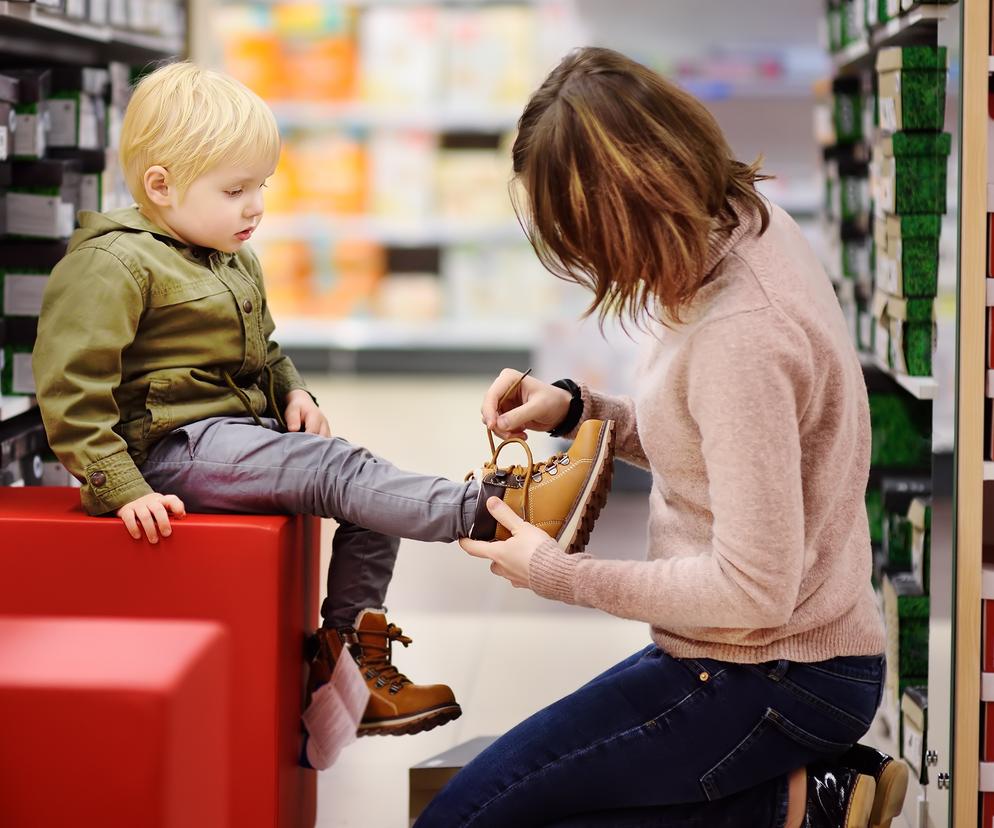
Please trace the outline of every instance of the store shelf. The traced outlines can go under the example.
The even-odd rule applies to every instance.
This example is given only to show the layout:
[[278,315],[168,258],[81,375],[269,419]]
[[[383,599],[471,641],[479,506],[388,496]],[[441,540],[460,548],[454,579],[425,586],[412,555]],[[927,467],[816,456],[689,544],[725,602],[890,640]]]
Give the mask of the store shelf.
[[6,397],[0,397],[0,422],[3,422],[28,411],[36,405],[36,401],[34,397],[30,396],[8,396]]
[[[279,323],[273,337],[284,348],[330,348],[348,350],[400,349],[423,350],[456,350],[517,351],[533,348],[538,344],[539,323],[524,323],[510,324],[504,320],[458,320],[444,319],[421,322],[366,319],[283,318]],[[500,336],[494,336],[499,325]]]
[[435,217],[417,221],[408,221],[360,216],[345,216],[313,214],[285,215],[266,216],[258,232],[258,239],[263,243],[268,239],[288,239],[318,241],[337,239],[364,239],[390,246],[443,246],[461,244],[526,242],[523,231],[515,218],[491,222],[465,221]]
[[501,133],[515,130],[524,105],[509,107],[491,107],[475,109],[452,105],[438,105],[426,104],[421,106],[378,104],[359,102],[321,103],[277,101],[270,105],[280,125],[284,127],[328,128],[342,125],[368,129],[405,129],[437,132],[454,131],[486,132]]
[[895,372],[874,354],[860,351],[859,356],[861,364],[866,367],[875,368],[890,377],[915,398],[922,400],[934,400],[938,389],[938,383],[934,377],[913,377]]
[[26,56],[43,56],[49,59],[88,62],[103,62],[114,60],[141,63],[181,54],[185,48],[182,38],[170,38],[148,33],[91,24],[85,20],[68,17],[60,13],[48,11],[34,3],[0,1],[0,51]]
[[870,40],[852,44],[832,56],[833,65],[837,73],[850,72],[871,65],[877,49],[898,44],[915,37],[922,26],[930,26],[947,17],[950,9],[947,5],[925,5],[920,6],[901,16],[889,21],[873,33]]

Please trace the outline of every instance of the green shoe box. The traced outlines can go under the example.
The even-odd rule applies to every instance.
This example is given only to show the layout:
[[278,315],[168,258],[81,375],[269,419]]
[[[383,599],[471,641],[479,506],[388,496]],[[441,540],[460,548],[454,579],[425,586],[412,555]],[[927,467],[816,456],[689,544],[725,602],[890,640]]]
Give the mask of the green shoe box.
[[935,340],[934,301],[930,298],[911,298],[891,297],[888,302],[887,311],[890,328],[891,367],[897,372],[911,376],[932,376],[932,356]]
[[948,59],[946,47],[918,46],[883,48],[877,55],[876,68],[878,75],[878,123],[884,131],[890,132],[923,130],[940,131],[944,126],[946,80]]
[[881,139],[874,147],[874,167],[878,178],[874,194],[878,211],[891,215],[930,214],[944,214],[946,209],[947,163],[951,148],[951,135],[947,133],[928,133],[897,132]]

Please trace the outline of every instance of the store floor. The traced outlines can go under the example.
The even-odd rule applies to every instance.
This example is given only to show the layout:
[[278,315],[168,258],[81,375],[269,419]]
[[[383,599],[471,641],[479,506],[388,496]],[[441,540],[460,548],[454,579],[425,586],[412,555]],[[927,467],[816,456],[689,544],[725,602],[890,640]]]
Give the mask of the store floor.
[[[388,599],[389,617],[415,640],[410,649],[395,649],[395,661],[414,681],[449,683],[465,711],[460,719],[433,731],[413,736],[364,738],[347,748],[333,767],[319,775],[318,828],[400,828],[408,823],[408,767],[476,736],[501,733],[529,714],[576,688],[589,678],[649,642],[646,626],[540,599],[532,593],[515,589],[491,574],[485,562],[467,556],[458,546],[404,541]],[[478,410],[486,379],[386,378],[312,378],[307,379],[337,434],[365,445],[403,467],[461,479],[468,469],[488,459],[489,451]],[[647,507],[644,496],[619,493],[611,498],[595,530],[590,550],[611,550],[614,557],[635,557],[642,554]],[[533,438],[535,455],[544,457],[555,450],[548,438]]]
[[[467,556],[458,546],[404,541],[387,601],[390,618],[415,640],[410,649],[396,648],[395,663],[415,681],[450,683],[463,707],[463,717],[443,727],[416,736],[363,738],[346,749],[333,767],[319,775],[318,828],[401,828],[408,824],[408,769],[416,763],[479,735],[499,734],[539,708],[569,692],[600,671],[649,643],[646,625],[547,601],[491,575],[485,562]],[[478,408],[487,383],[486,379],[398,377],[311,379],[307,380],[330,419],[333,432],[370,448],[405,468],[461,479],[468,469],[488,459],[489,451]],[[602,556],[635,558],[642,555],[648,503],[643,495],[614,492],[598,523],[588,549]],[[556,449],[547,437],[532,437],[534,453],[543,458]],[[325,567],[331,524],[325,534]],[[893,828],[906,828],[908,823],[898,818]]]

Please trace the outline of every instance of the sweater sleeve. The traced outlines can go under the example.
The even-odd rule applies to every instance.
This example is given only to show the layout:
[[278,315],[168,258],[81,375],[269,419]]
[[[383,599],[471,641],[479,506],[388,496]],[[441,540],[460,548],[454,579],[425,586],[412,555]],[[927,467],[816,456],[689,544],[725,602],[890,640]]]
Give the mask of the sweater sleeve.
[[547,597],[597,608],[622,617],[645,621],[668,630],[702,627],[760,630],[784,625],[794,612],[804,565],[804,510],[801,471],[800,423],[810,391],[812,371],[805,341],[775,309],[769,307],[711,322],[695,333],[688,359],[688,408],[699,429],[713,517],[711,548],[704,553],[645,561],[600,560],[590,557],[570,558],[549,543],[533,556],[531,571],[534,589]]
[[583,421],[591,419],[613,420],[615,424],[616,455],[626,462],[648,470],[649,465],[639,437],[635,403],[629,396],[613,396],[593,391],[585,384],[581,384],[581,395],[583,403],[583,413],[577,427],[567,437],[572,440]]

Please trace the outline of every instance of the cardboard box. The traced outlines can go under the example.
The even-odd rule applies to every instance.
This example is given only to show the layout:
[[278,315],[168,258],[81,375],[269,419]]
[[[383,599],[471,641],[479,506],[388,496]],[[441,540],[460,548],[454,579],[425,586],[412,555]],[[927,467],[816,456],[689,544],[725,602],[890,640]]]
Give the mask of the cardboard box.
[[21,316],[36,317],[40,315],[43,293],[48,281],[49,273],[28,273],[6,272],[0,270],[0,315],[7,316]]
[[927,766],[925,759],[927,748],[927,685],[907,687],[902,695],[901,702],[902,726],[901,756],[908,764],[912,772],[922,784],[927,784]]
[[924,593],[928,594],[930,582],[930,545],[931,523],[931,504],[929,500],[924,498],[915,498],[911,503],[908,510],[908,519],[912,527],[911,544],[911,568],[916,580],[920,585]]
[[913,214],[943,214],[946,210],[947,161],[951,150],[951,135],[947,133],[921,133],[899,132],[882,138],[879,142],[878,175],[879,179],[875,188],[878,208],[887,214],[903,216]]
[[412,825],[434,797],[455,775],[461,769],[496,740],[496,736],[485,736],[475,738],[419,763],[409,769],[409,818]]
[[946,47],[920,46],[882,48],[877,55],[879,124],[882,129],[889,132],[923,130],[941,130],[944,126],[946,77],[948,62]]
[[31,349],[23,346],[5,345],[4,350],[4,364],[3,369],[0,373],[0,393],[7,395],[34,395],[36,390],[31,364]]

